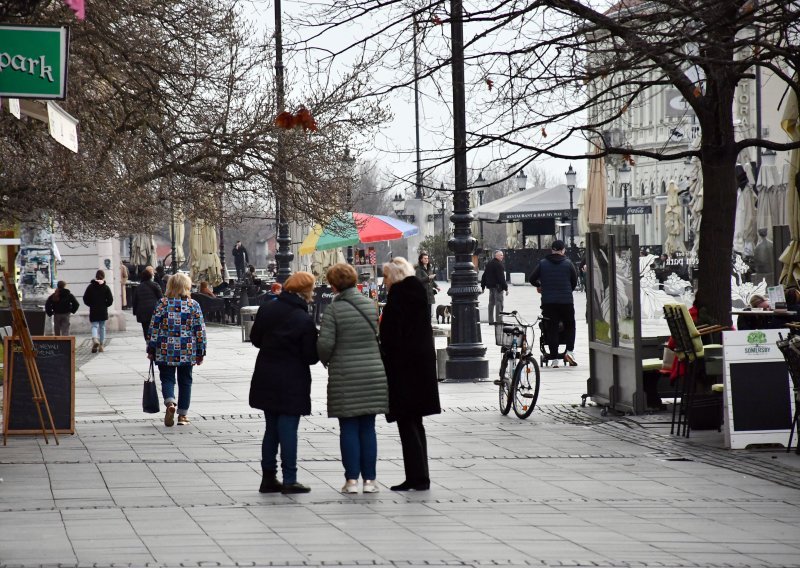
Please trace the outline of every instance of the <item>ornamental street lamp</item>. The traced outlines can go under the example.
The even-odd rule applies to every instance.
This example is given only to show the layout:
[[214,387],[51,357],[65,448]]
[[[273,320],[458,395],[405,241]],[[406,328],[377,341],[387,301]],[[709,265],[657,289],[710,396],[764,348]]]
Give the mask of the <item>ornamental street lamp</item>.
[[467,174],[467,146],[466,121],[464,43],[463,38],[463,0],[450,0],[451,44],[452,100],[454,163],[453,213],[451,217],[454,226],[453,237],[448,243],[448,247],[456,255],[451,287],[448,292],[452,299],[452,314],[455,322],[451,329],[451,344],[447,347],[448,357],[445,371],[446,379],[456,381],[471,381],[489,378],[489,367],[485,347],[482,342],[478,306],[478,296],[481,292],[476,271],[472,261],[472,255],[476,248],[476,242],[471,232],[472,215],[470,210]]
[[[275,192],[276,198],[277,251],[275,255],[277,269],[276,280],[282,284],[291,276],[291,262],[294,256],[290,249],[291,240],[288,221],[279,197],[287,190],[287,175],[285,159],[285,143],[283,130],[278,128],[277,137],[277,154],[274,169],[274,174],[273,182],[278,186]],[[276,92],[276,116],[285,110],[284,93],[284,68],[282,56],[282,41],[281,0],[275,0],[274,6],[275,20],[275,70]]]
[[628,193],[631,183],[631,170],[626,161],[618,170],[618,180],[623,193],[623,222],[626,226],[628,223]]
[[527,176],[521,168],[519,174],[515,178],[516,183],[518,191],[523,191],[526,189],[527,181]]
[[[488,185],[488,181],[482,177],[482,171],[481,171],[473,184],[477,194],[478,200],[478,206],[482,206],[484,201],[484,194],[485,190]],[[483,220],[479,219],[479,244],[482,249],[484,245],[484,239]]]
[[[344,151],[343,160],[348,178],[346,182],[346,211],[351,212],[353,207],[352,202],[352,167],[356,160],[355,157],[350,155],[349,146],[346,146]],[[347,263],[351,265],[354,263],[354,250],[352,245],[348,245],[347,250]]]
[[574,233],[573,196],[573,194],[576,184],[576,179],[577,175],[570,163],[568,170],[565,172],[566,182],[569,193],[569,215],[570,237],[570,248],[575,248]]

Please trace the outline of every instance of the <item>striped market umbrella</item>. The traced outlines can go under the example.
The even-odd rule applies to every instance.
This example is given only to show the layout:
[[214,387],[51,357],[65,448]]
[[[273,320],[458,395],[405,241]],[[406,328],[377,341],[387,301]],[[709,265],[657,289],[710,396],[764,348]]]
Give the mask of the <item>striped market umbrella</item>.
[[419,228],[403,221],[383,215],[374,215],[352,212],[348,212],[337,216],[326,225],[317,224],[306,237],[298,250],[301,255],[310,254],[314,252],[359,244],[395,240],[408,237],[419,233]]

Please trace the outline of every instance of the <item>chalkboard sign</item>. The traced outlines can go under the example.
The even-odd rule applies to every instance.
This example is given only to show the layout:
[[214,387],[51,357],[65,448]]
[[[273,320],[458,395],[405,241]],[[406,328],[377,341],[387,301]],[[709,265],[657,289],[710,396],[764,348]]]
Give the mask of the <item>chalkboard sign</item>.
[[[36,354],[36,362],[57,433],[64,434],[74,434],[75,362],[75,338],[71,336],[33,336],[32,340]],[[4,395],[3,406],[4,416],[8,417],[8,427],[5,434],[37,434],[42,432],[36,407],[32,399],[32,391],[27,369],[19,341],[14,341],[12,346],[11,338],[7,337],[4,340]],[[45,424],[48,425],[48,416],[44,415]],[[42,405],[42,413],[46,412]]]
[[785,361],[759,362],[756,367],[751,363],[730,364],[731,400],[735,419],[734,431],[789,430],[792,423],[791,392],[787,387],[788,368]]

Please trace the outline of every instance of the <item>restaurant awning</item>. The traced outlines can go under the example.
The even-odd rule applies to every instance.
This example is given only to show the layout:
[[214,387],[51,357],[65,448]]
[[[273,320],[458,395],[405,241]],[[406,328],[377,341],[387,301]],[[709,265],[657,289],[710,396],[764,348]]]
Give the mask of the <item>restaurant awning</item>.
[[[558,219],[570,217],[569,199],[569,191],[565,183],[549,188],[534,188],[512,194],[485,204],[473,210],[473,214],[477,220],[500,223],[520,221],[530,219],[554,218]],[[624,215],[625,211],[623,199],[608,196],[607,211],[607,216]],[[627,215],[643,214],[652,213],[651,205],[633,204],[628,203]],[[575,188],[573,195],[573,215],[577,216],[578,210],[576,201],[582,188]]]

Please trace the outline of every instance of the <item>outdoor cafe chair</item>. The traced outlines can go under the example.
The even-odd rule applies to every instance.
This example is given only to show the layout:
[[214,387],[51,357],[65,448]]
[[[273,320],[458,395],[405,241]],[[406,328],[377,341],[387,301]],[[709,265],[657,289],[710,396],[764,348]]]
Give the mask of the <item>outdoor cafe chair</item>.
[[798,440],[795,450],[798,455],[800,455],[800,337],[791,335],[786,340],[780,333],[780,340],[776,343],[779,349],[785,358],[793,386],[795,411],[794,410],[788,443],[786,449],[787,453],[791,451],[792,442],[795,432],[798,432]]
[[[721,345],[712,344],[704,345],[702,337],[725,330],[726,326],[711,325],[696,327],[685,305],[681,303],[664,305],[665,317],[676,346],[676,356],[685,366],[684,371],[675,381],[672,418],[670,434],[676,433],[688,438],[691,430],[691,412],[703,408],[714,407],[718,408],[721,417],[721,398],[715,395],[697,397],[697,377],[708,371],[706,350],[712,347],[721,349]],[[680,404],[676,403],[680,397]]]

